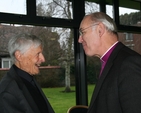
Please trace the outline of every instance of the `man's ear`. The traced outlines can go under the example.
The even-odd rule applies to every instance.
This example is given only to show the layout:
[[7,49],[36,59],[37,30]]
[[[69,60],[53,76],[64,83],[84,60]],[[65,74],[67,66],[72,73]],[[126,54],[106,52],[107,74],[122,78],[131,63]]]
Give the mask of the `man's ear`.
[[103,23],[100,23],[98,27],[99,27],[98,30],[98,32],[100,37],[104,34],[106,29]]
[[22,60],[20,51],[16,51],[15,53],[15,57],[17,61],[21,61]]

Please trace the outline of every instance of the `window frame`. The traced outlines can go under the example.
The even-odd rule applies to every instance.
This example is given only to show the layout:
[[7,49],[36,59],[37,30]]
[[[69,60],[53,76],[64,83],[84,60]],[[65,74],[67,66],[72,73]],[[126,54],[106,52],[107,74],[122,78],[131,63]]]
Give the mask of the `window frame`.
[[[3,58],[1,59],[2,63],[1,61],[2,65],[2,68],[10,68],[12,66],[12,62],[11,58]],[[8,61],[6,62],[8,62],[8,67],[6,67],[4,66],[4,62]]]

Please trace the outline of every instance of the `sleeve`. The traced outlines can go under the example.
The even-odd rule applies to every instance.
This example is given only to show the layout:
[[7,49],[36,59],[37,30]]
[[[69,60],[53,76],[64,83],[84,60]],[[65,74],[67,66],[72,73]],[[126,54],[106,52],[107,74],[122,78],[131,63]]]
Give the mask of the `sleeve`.
[[20,105],[19,107],[20,103],[18,103],[17,99],[12,95],[11,94],[7,92],[4,92],[0,94],[0,113],[24,113],[20,107]]

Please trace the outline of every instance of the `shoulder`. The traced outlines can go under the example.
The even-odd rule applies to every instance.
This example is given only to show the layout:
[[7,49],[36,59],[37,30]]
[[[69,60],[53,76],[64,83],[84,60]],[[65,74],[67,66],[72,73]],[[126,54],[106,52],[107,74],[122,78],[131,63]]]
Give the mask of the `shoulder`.
[[138,57],[139,60],[141,57],[141,55],[135,51],[126,46],[120,42],[119,42],[116,47],[113,51],[111,55],[113,57],[118,60],[123,61],[123,60],[127,60],[128,57],[129,59],[133,57]]
[[18,91],[19,88],[20,90],[22,82],[20,78],[20,77],[17,76],[15,70],[13,68],[9,68],[11,69],[6,73],[8,74],[4,75],[5,76],[1,79],[0,84],[0,93],[7,92],[11,92]]
[[17,84],[15,80],[7,75],[5,75],[2,79],[0,83],[0,93],[2,93],[7,91],[11,92],[9,91],[12,90],[10,91],[15,90],[16,87],[14,87],[18,85]]

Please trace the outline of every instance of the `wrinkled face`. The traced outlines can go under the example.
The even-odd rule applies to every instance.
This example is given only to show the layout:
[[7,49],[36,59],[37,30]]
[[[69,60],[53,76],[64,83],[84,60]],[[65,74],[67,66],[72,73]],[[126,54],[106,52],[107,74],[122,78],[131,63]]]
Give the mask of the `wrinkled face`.
[[39,72],[39,67],[42,62],[45,62],[45,59],[42,53],[42,48],[43,47],[39,46],[35,48],[33,45],[31,48],[28,48],[30,49],[23,54],[18,54],[18,58],[19,56],[18,61],[18,67],[23,70],[32,75],[38,74]]
[[78,41],[80,44],[81,42],[86,55],[91,56],[99,56],[99,49],[101,45],[100,36],[99,38],[98,29],[97,31],[99,24],[100,23],[95,22],[97,23],[93,23],[90,18],[91,17],[85,17],[82,21],[80,25],[80,29],[79,29],[80,31],[80,35]]

